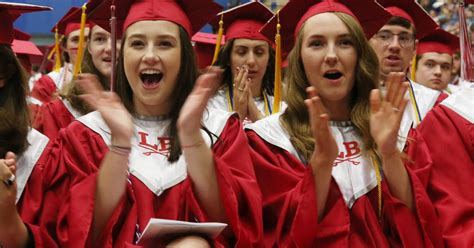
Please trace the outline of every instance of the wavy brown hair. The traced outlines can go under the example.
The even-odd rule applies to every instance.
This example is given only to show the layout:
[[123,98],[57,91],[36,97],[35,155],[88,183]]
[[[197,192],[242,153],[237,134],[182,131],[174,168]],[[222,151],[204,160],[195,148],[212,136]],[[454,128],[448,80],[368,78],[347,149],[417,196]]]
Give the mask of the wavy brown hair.
[[[369,119],[370,113],[369,98],[371,90],[379,87],[379,66],[376,54],[370,46],[360,25],[353,17],[343,13],[335,12],[334,14],[345,24],[348,29],[358,56],[357,64],[355,70],[355,82],[350,94],[352,95],[350,104],[351,108],[350,118],[358,133],[362,137],[364,144],[364,150],[376,156],[376,145],[370,133],[370,128]],[[301,52],[303,40],[303,26],[299,32],[295,46],[289,55],[289,63],[286,80],[287,84],[285,99],[288,106],[280,119],[283,126],[291,136],[290,140],[293,145],[301,156],[308,161],[312,154],[314,149],[315,143],[309,123],[309,115],[304,101],[307,97],[306,88],[310,86],[308,82],[301,57]]]
[[[230,64],[232,51],[235,39],[231,39],[223,46],[219,52],[218,57],[214,64],[224,69],[223,76],[223,86],[228,87],[231,91],[233,88],[233,81],[231,68]],[[274,86],[275,64],[275,51],[270,44],[268,45],[269,51],[269,57],[267,67],[264,76],[262,80],[262,88],[265,93],[272,96],[274,95]]]
[[[181,43],[181,60],[176,85],[169,100],[173,101],[170,112],[168,114],[171,121],[167,131],[170,136],[170,154],[167,161],[173,162],[177,161],[182,152],[181,150],[177,132],[177,122],[180,111],[186,99],[192,90],[199,74],[196,59],[190,38],[185,30],[179,25],[179,35]],[[136,111],[133,102],[133,93],[125,73],[124,66],[124,58],[123,53],[124,49],[121,49],[118,61],[116,91],[127,109],[132,115],[136,115]],[[125,33],[122,39],[122,48],[125,47],[125,43],[128,35]]]
[[27,137],[30,126],[30,121],[26,97],[29,93],[28,82],[26,73],[9,45],[0,45],[0,70],[5,77],[6,81],[5,85],[0,90],[0,158],[5,158],[6,152],[11,151],[18,155],[20,155],[27,149],[28,145]]

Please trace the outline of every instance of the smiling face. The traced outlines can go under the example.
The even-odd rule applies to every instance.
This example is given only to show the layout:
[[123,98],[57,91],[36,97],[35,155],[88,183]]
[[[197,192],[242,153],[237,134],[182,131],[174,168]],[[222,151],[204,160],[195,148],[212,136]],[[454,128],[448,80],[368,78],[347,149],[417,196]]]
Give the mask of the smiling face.
[[309,18],[304,25],[302,30],[303,34],[302,38],[301,57],[307,79],[310,85],[315,86],[323,102],[342,103],[344,107],[349,105],[350,97],[350,93],[354,85],[354,74],[358,56],[348,29],[344,23],[333,13],[322,13]]
[[235,39],[232,49],[231,54],[231,63],[232,77],[234,78],[236,75],[236,71],[237,67],[241,67],[245,65],[249,71],[249,77],[251,80],[251,84],[256,84],[261,85],[266,71],[270,55],[269,54],[269,44],[265,41],[261,40],[241,39]]
[[[88,50],[91,55],[93,63],[96,69],[105,77],[110,78],[112,65],[111,64],[111,38],[110,33],[105,30],[96,24],[91,31],[90,41],[89,43]],[[117,40],[117,54],[120,48],[120,40]]]
[[133,102],[136,112],[141,115],[161,115],[169,113],[172,102],[171,96],[176,85],[181,59],[181,43],[178,25],[168,21],[139,21],[129,26],[126,32],[126,38],[123,49],[124,69],[127,79],[133,92]]
[[442,90],[446,89],[451,78],[452,57],[448,53],[443,53],[427,52],[429,53],[424,53],[418,62],[416,72],[416,82],[420,83],[427,87],[437,90]]

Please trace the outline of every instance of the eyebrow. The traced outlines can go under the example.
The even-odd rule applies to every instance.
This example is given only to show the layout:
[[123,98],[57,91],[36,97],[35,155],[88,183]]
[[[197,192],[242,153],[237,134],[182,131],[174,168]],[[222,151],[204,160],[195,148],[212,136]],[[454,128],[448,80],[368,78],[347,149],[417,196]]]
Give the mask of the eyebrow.
[[[314,34],[310,36],[309,35],[308,39],[315,38],[323,38],[326,36],[319,34]],[[345,37],[351,38],[351,35],[348,33],[343,33],[345,34],[341,34],[337,35],[337,38],[347,38]]]
[[[172,35],[166,34],[161,34],[163,35],[159,35],[156,37],[154,38],[163,39],[170,39],[177,40],[177,38]],[[145,34],[141,34],[137,33],[138,34],[133,34],[128,37],[129,38],[146,38],[146,35]]]

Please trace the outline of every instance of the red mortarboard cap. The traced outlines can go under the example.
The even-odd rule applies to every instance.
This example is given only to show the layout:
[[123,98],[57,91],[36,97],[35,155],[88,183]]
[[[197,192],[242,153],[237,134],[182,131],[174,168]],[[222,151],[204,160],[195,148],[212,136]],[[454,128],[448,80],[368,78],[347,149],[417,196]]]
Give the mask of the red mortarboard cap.
[[416,38],[420,39],[434,30],[439,26],[436,23],[430,16],[423,8],[423,7],[413,0],[378,0],[376,1],[385,7],[388,12],[395,16],[401,17],[411,22],[416,28]]
[[281,24],[281,31],[282,47],[283,51],[288,52],[292,49],[297,33],[299,32],[304,22],[314,15],[327,12],[341,12],[353,16],[362,26],[367,37],[371,38],[392,16],[378,4],[372,0],[328,0],[324,1],[318,0],[294,0],[288,2],[279,12],[279,14],[275,16],[259,31],[269,39],[275,36],[278,16]]
[[26,41],[30,40],[32,36],[29,34],[18,29],[14,28],[14,39],[18,40],[22,40]]
[[458,50],[460,46],[459,37],[447,32],[440,28],[438,28],[433,32],[427,35],[419,41],[417,48],[417,54],[419,55],[430,52],[442,53],[446,53],[451,55]]
[[12,50],[17,54],[23,54],[37,56],[41,56],[43,55],[41,51],[39,49],[34,43],[29,41],[31,37],[32,36],[27,33],[23,32],[17,29],[14,29],[14,39],[12,43]]
[[3,23],[0,27],[0,44],[11,45],[14,38],[13,23],[21,14],[31,12],[47,10],[51,10],[52,8],[44,6],[33,5],[29,4],[14,3],[6,2],[0,2],[0,23]]
[[222,15],[224,32],[228,40],[232,39],[241,38],[260,40],[264,40],[271,43],[274,39],[269,39],[260,33],[259,31],[274,14],[270,9],[263,4],[257,1],[254,2],[250,2],[219,13],[211,22],[211,23],[216,29],[219,28],[219,23]]
[[[204,68],[212,64],[213,57],[217,40],[217,35],[209,33],[198,32],[193,36],[191,40],[192,40],[194,44],[194,48],[197,57],[199,68]],[[225,37],[222,37],[221,45],[225,44]]]
[[[108,0],[90,0],[87,5],[88,20],[101,27],[105,30],[111,33],[110,19],[111,17],[111,6],[114,1]],[[122,35],[124,21],[128,13],[128,7],[124,8],[123,6],[130,6],[133,0],[120,0],[119,8],[115,7],[116,27],[117,36],[119,39]],[[114,3],[116,6],[118,5]]]
[[[66,36],[70,34],[72,32],[80,29],[80,25],[81,19],[82,9],[77,7],[72,7],[57,23],[58,33],[63,35]],[[54,28],[50,31],[54,33],[56,27],[52,27]],[[88,27],[87,23],[85,27]]]
[[[123,32],[133,23],[144,20],[165,20],[173,22],[183,27],[190,37],[197,32],[223,8],[219,5],[211,0],[126,0],[115,1],[116,5],[116,16],[118,20],[125,20],[123,26]],[[109,8],[113,0],[105,0],[105,2],[97,8]]]

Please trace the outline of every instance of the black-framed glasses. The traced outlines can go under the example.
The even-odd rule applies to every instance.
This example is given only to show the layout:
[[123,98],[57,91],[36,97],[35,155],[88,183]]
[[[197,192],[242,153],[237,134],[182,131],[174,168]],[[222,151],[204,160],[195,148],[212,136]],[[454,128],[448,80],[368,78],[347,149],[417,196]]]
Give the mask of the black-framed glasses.
[[415,38],[413,34],[407,32],[403,32],[396,34],[386,30],[382,30],[384,31],[379,31],[375,36],[375,38],[385,43],[386,45],[391,43],[396,35],[397,37],[398,35],[398,41],[401,47],[406,48],[404,47],[409,47],[414,45]]

